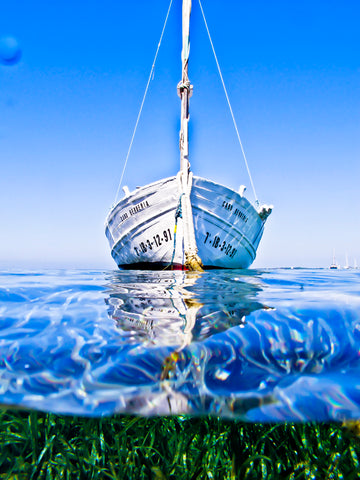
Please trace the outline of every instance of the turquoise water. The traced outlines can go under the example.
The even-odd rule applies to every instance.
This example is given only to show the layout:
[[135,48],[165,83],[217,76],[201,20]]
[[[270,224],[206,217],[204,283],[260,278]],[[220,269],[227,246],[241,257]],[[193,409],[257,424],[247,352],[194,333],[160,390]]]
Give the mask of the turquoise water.
[[273,269],[269,270],[215,270],[202,273],[179,272],[101,271],[71,270],[16,272],[0,272],[0,405],[30,408],[64,414],[100,416],[116,413],[134,413],[142,415],[189,414],[210,414],[252,422],[281,421],[340,420],[360,417],[360,270]]

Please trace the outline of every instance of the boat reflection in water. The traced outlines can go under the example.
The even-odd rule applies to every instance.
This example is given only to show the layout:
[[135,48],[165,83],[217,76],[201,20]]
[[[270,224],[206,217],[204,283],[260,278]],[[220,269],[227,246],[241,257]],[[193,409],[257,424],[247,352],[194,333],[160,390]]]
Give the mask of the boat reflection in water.
[[200,273],[191,272],[120,272],[111,276],[107,301],[109,314],[116,324],[123,347],[112,372],[108,368],[107,375],[111,374],[121,389],[122,399],[116,410],[147,415],[160,414],[211,414],[250,421],[322,421],[360,418],[360,395],[357,388],[359,371],[360,322],[357,310],[358,292],[344,292],[336,297],[329,296],[327,276],[316,272],[308,278],[303,272],[282,275],[274,275],[254,270],[226,272],[220,270]]
[[[109,316],[115,321],[120,334],[119,338],[128,348],[124,363],[115,365],[118,381],[134,388],[132,396],[124,399],[127,413],[157,414],[186,413],[211,413],[211,408],[202,404],[211,393],[207,391],[206,383],[212,377],[215,382],[223,383],[226,389],[226,378],[233,374],[240,375],[238,353],[222,341],[213,349],[205,343],[234,327],[243,328],[246,324],[246,317],[256,310],[269,308],[255,299],[261,288],[261,282],[254,276],[237,277],[232,274],[224,281],[225,272],[221,271],[221,282],[214,271],[210,276],[205,273],[184,271],[144,272],[113,272],[109,278],[107,303]],[[223,409],[225,414],[234,408],[229,390],[225,395],[223,405],[216,398],[213,412]],[[143,391],[146,383],[149,391]],[[136,393],[136,387],[142,389]]]
[[255,296],[261,288],[254,283],[236,281],[236,295],[233,287],[217,284],[214,280],[214,290],[210,291],[209,279],[198,272],[182,271],[167,272],[155,273],[159,278],[158,284],[154,279],[154,272],[126,273],[128,281],[124,282],[124,271],[120,275],[117,282],[117,272],[111,278],[109,295],[106,301],[109,307],[108,313],[116,322],[123,335],[128,331],[129,335],[127,341],[131,343],[149,342],[155,345],[185,345],[195,341],[200,341],[234,326],[244,324],[246,315],[261,308],[268,308],[255,300]]

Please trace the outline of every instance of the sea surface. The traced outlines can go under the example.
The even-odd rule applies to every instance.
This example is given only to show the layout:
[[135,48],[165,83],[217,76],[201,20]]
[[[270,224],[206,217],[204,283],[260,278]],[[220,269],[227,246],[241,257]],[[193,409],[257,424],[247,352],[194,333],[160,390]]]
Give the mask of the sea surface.
[[251,422],[316,421],[360,419],[360,270],[300,269],[265,269],[261,270],[216,270],[199,273],[172,271],[163,272],[79,270],[5,271],[0,273],[0,404],[4,408],[27,408],[62,414],[100,416],[122,413],[145,415],[208,414]]

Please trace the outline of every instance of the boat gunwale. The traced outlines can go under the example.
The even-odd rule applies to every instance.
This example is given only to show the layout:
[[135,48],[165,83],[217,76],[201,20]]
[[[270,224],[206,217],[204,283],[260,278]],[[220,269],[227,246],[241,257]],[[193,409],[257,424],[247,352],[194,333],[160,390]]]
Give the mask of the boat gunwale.
[[[106,218],[105,223],[105,228],[108,228],[110,218],[115,212],[120,203],[123,202],[142,190],[142,189],[147,188],[154,186],[159,183],[166,183],[176,179],[177,175],[167,177],[136,188],[127,195],[120,199],[116,204],[112,206]],[[199,180],[203,182],[206,182],[211,184],[228,190],[237,195],[242,199],[248,202],[249,206],[253,208],[255,212],[260,218],[263,223],[264,223],[255,207],[247,197],[241,196],[239,192],[232,188],[222,184],[206,178],[195,175],[193,177],[193,186],[195,180]],[[200,186],[197,188],[201,188]],[[197,185],[194,186],[197,187]]]

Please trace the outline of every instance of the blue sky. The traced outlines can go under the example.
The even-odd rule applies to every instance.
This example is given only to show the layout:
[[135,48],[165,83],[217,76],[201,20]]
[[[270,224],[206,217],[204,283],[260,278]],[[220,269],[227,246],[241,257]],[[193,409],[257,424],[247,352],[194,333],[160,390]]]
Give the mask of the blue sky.
[[[0,20],[0,38],[12,37],[18,42],[22,57],[14,64],[0,63],[0,265],[18,267],[55,267],[114,268],[104,233],[104,220],[114,200],[125,158],[168,6],[168,0],[43,1],[5,0],[2,4]],[[330,264],[334,248],[339,263],[344,264],[346,252],[351,263],[360,261],[359,183],[360,175],[360,3],[355,0],[270,1],[201,0],[260,201],[274,204],[274,211],[269,219],[254,267],[294,266],[325,267]],[[195,89],[191,100],[190,155],[193,172],[235,188],[242,184],[247,185],[248,198],[253,201],[250,185],[197,0],[193,0],[189,75]],[[178,138],[180,103],[175,90],[181,74],[180,49],[181,8],[179,0],[174,1],[124,179],[130,188],[176,173],[179,165]]]

